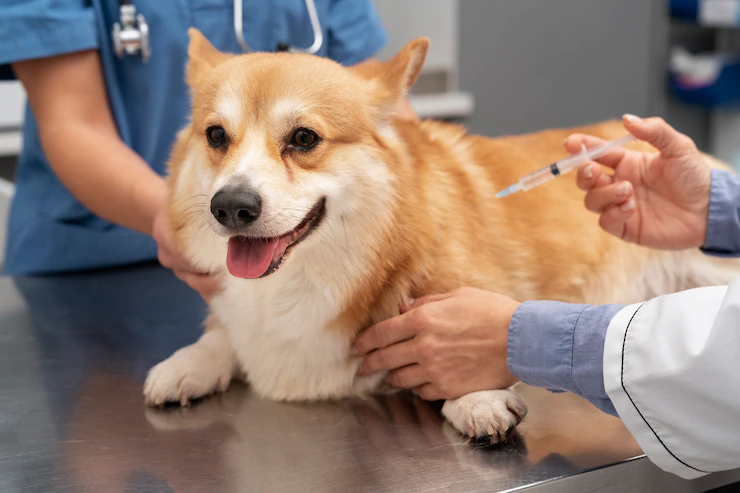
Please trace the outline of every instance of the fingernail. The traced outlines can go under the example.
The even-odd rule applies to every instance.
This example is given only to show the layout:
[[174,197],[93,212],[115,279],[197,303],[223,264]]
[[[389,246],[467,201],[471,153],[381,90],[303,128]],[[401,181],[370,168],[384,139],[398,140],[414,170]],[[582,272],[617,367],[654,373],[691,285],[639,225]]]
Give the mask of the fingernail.
[[622,196],[623,197],[629,195],[630,191],[630,184],[629,182],[625,182],[620,184],[617,188],[617,192],[618,196]]
[[639,124],[637,123],[642,123],[643,120],[639,117],[635,115],[631,114],[625,114],[624,117],[626,120],[632,123]]
[[410,298],[407,302],[400,307],[400,311],[402,314],[410,310],[415,300],[412,298]]
[[593,176],[593,165],[587,165],[584,169],[584,174],[587,179],[591,179]]
[[635,206],[635,202],[632,198],[630,200],[621,206],[620,209],[623,212],[627,212],[632,210]]

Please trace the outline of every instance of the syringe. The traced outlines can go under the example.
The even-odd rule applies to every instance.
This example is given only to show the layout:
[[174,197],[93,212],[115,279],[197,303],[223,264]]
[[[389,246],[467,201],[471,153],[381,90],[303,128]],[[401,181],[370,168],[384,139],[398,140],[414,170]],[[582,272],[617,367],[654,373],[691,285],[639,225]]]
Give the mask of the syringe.
[[606,143],[602,145],[589,150],[585,150],[579,154],[573,155],[560,160],[552,164],[524,176],[516,183],[499,192],[494,197],[501,198],[520,191],[527,191],[552,180],[604,155],[616,147],[622,146],[631,142],[637,140],[633,135],[628,135]]

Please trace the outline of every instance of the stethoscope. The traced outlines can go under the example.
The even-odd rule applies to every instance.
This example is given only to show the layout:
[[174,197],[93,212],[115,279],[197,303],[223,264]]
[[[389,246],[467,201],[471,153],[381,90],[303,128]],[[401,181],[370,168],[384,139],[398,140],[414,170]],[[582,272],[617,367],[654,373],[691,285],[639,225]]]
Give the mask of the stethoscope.
[[111,33],[114,51],[120,59],[125,55],[134,55],[140,52],[144,63],[147,63],[151,54],[151,47],[149,41],[149,29],[143,14],[136,14],[136,9],[130,0],[119,0],[120,7],[119,11],[120,21],[115,23]]
[[[136,9],[130,0],[119,0],[120,7],[119,11],[120,21],[115,23],[111,32],[113,43],[114,51],[120,59],[125,55],[135,55],[140,52],[143,63],[147,63],[151,55],[151,46],[149,40],[149,29],[143,14],[136,14]],[[277,51],[286,51],[296,53],[316,54],[323,45],[323,35],[314,0],[304,0],[308,12],[314,39],[312,45],[306,48],[293,47],[286,43],[281,43],[276,47]],[[242,0],[234,0],[234,32],[237,40],[243,51],[248,53],[252,51],[244,39],[242,19],[243,9]]]

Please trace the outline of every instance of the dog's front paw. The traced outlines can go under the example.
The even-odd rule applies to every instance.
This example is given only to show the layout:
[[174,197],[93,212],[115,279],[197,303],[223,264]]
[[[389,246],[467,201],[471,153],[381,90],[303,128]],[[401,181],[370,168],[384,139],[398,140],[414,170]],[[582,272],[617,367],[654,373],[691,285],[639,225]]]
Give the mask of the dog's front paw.
[[460,433],[475,439],[490,439],[491,444],[505,440],[514,427],[523,419],[527,412],[526,405],[520,396],[510,390],[477,391],[455,399],[447,400],[442,407],[442,413],[445,417]]
[[154,406],[161,406],[168,402],[178,402],[185,407],[191,399],[196,399],[213,393],[217,391],[226,391],[234,374],[234,364],[232,355],[221,353],[215,348],[201,341],[179,350],[166,360],[153,367],[149,372],[144,387],[144,394],[147,405]]

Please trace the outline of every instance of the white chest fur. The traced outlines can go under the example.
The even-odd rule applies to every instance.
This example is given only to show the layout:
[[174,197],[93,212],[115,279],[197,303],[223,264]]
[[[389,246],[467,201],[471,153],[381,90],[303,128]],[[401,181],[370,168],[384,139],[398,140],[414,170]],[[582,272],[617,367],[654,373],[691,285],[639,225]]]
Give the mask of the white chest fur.
[[343,301],[332,286],[310,276],[308,270],[295,264],[286,266],[267,278],[255,280],[228,279],[226,290],[211,302],[212,312],[228,331],[238,363],[256,392],[268,398],[282,400],[312,400],[338,398],[364,393],[376,386],[381,376],[357,379],[355,375],[360,361],[349,356],[352,334],[345,328],[330,326],[341,313]]

